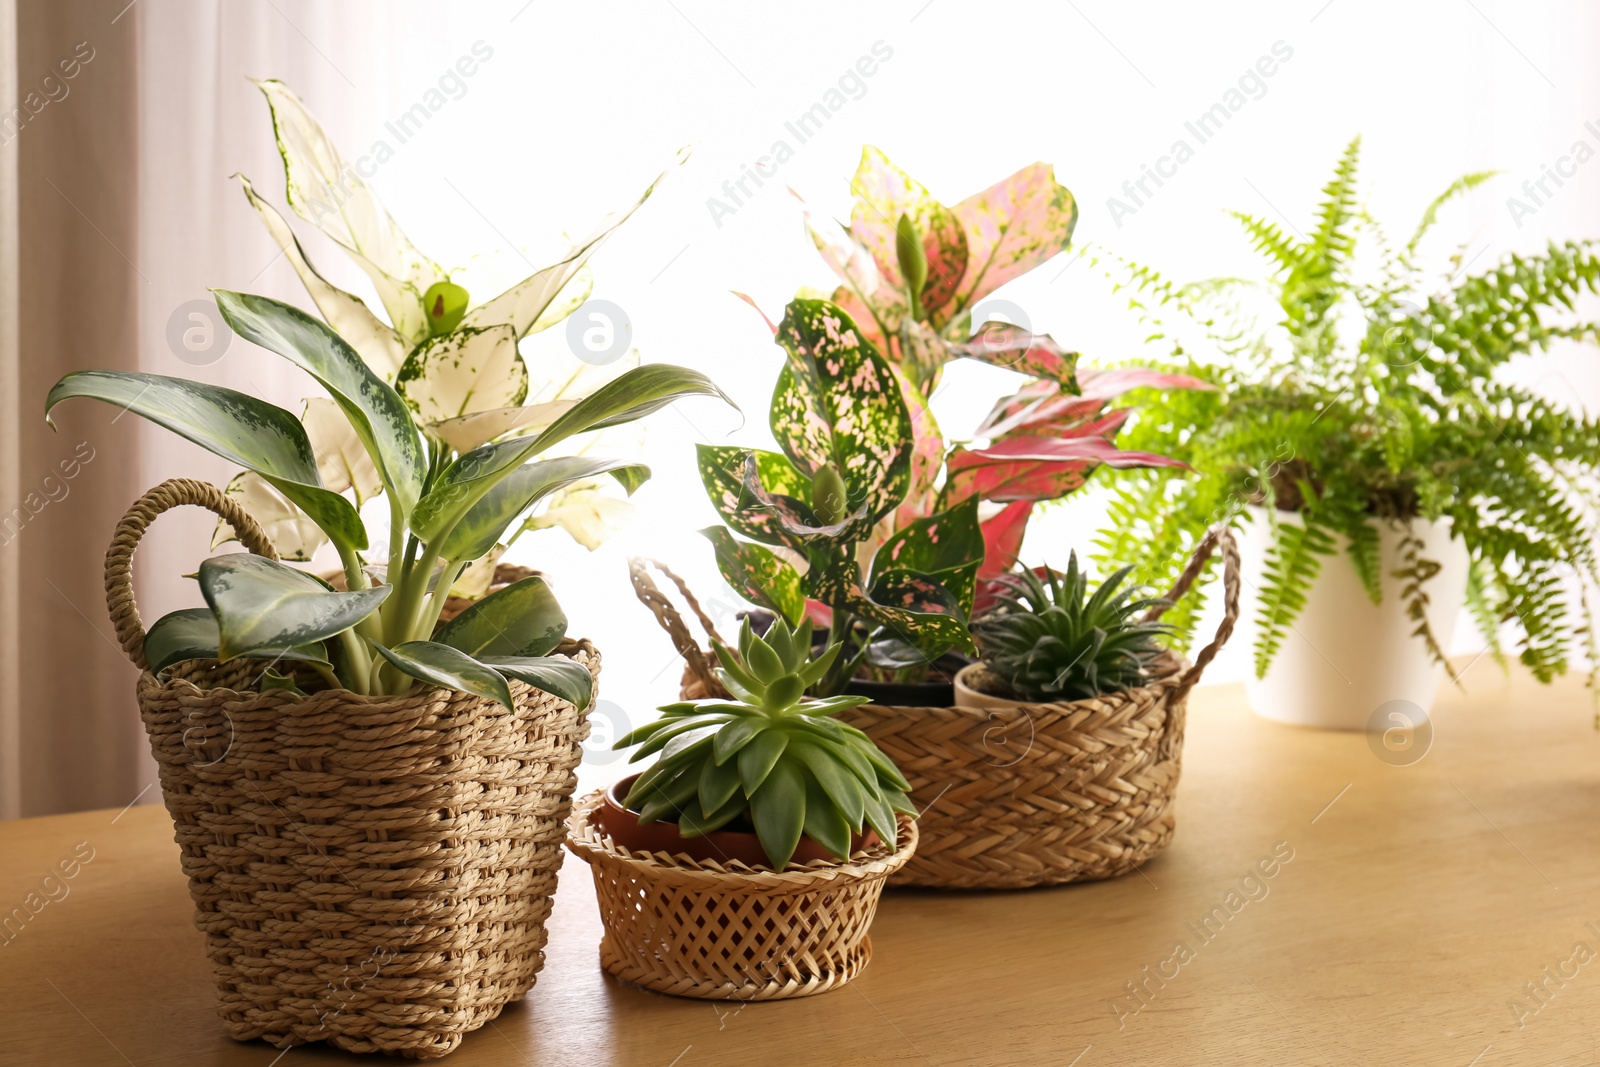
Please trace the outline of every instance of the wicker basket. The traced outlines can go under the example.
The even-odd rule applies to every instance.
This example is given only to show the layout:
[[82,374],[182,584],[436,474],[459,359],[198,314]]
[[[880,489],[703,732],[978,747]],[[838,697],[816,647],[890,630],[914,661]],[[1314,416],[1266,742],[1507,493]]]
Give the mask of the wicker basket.
[[871,958],[870,926],[886,879],[914,854],[918,839],[915,821],[899,816],[897,849],[881,843],[853,855],[848,862],[816,861],[778,871],[656,853],[635,853],[617,845],[592,821],[603,795],[596,791],[574,804],[567,845],[592,868],[604,930],[600,950],[602,968],[616,978],[663,993],[703,999],[750,1001],[792,998],[821,993],[848,982],[861,972]]
[[[219,1010],[228,1034],[239,1040],[260,1038],[280,1048],[321,1040],[351,1052],[382,1051],[420,1058],[440,1057],[530,989],[542,965],[545,932],[582,741],[588,732],[587,712],[513,680],[515,714],[493,701],[438,687],[390,698],[327,690],[302,697],[247,689],[261,663],[191,661],[172,668],[163,680],[144,670],[137,696],[220,995]],[[108,606],[125,652],[143,670],[143,634],[130,583],[132,554],[147,526],[160,512],[186,503],[206,507],[231,522],[247,549],[272,558],[272,546],[250,517],[209,484],[181,479],[165,482],[139,500],[118,526],[105,566]],[[560,650],[598,675],[599,656],[588,642],[566,642]]]
[[[1115,877],[1131,872],[1166,847],[1175,832],[1173,801],[1179,777],[1187,695],[1232,633],[1238,615],[1239,559],[1234,539],[1225,527],[1207,533],[1167,599],[1177,601],[1194,584],[1212,553],[1220,547],[1224,568],[1225,611],[1216,635],[1190,666],[1169,653],[1155,682],[1141,688],[1085,700],[990,709],[866,705],[839,716],[865,732],[906,774],[919,815],[920,846],[891,884],[960,889],[1018,888]],[[632,570],[636,591],[663,624],[687,659],[682,694],[687,698],[724,694],[710,672],[710,656],[698,649],[681,617],[635,560]],[[704,627],[711,625],[680,580],[663,568],[679,587]]]

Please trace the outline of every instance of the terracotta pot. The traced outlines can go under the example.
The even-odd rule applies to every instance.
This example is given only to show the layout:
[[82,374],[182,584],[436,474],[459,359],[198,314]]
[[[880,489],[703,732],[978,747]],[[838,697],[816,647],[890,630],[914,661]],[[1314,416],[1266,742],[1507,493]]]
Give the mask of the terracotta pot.
[[1028,706],[1029,702],[1010,699],[992,694],[986,690],[995,686],[985,684],[995,678],[981,662],[975,662],[960,670],[954,678],[954,707],[981,709],[1010,709]]
[[[637,814],[625,807],[623,800],[639,775],[635,774],[616,782],[604,791],[602,804],[594,811],[594,822],[619,846],[633,852],[657,852],[669,855],[683,855],[695,860],[725,863],[736,860],[750,867],[771,867],[755,832],[720,830],[703,836],[687,838],[681,836],[677,824],[663,821],[641,824]],[[817,860],[838,861],[825,847],[806,836],[802,836],[790,863],[802,865]],[[869,828],[865,835],[852,835],[851,853],[875,846],[880,838]]]

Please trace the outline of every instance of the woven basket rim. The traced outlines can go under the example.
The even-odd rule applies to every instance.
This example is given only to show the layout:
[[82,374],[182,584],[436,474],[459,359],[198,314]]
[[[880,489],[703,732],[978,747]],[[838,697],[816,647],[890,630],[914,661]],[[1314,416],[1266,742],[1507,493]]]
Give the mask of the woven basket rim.
[[1114,691],[1072,701],[1055,701],[1037,702],[1015,701],[1005,706],[984,707],[892,705],[872,704],[864,705],[858,710],[865,711],[874,708],[936,713],[947,718],[967,718],[987,721],[1027,715],[1036,709],[1049,709],[1056,712],[1081,707],[1107,714],[1147,694],[1154,694],[1157,690],[1174,688],[1182,681],[1191,665],[1189,660],[1170,650],[1163,650],[1157,661],[1165,670],[1144,686]]
[[[226,686],[204,687],[185,677],[169,677],[164,680],[145,668],[135,685],[139,692],[176,693],[180,698],[203,699],[209,703],[248,701],[262,708],[274,705],[292,706],[300,710],[313,710],[325,704],[378,709],[432,699],[434,694],[452,692],[445,687],[430,685],[401,694],[359,694],[347,689],[324,689],[301,695],[285,690],[241,690]],[[580,655],[593,660],[600,653],[588,638],[565,638],[551,654],[563,655],[576,660]],[[523,690],[540,692],[519,679],[507,678],[514,696]],[[225,666],[214,659],[181,660],[169,669],[195,663]],[[479,700],[494,703],[494,698],[485,696]]]
[[764,892],[778,894],[810,892],[836,882],[886,877],[903,867],[914,852],[919,838],[914,817],[897,815],[897,846],[892,850],[883,842],[853,854],[849,861],[815,860],[802,866],[792,864],[782,871],[750,867],[736,860],[726,864],[657,852],[634,852],[615,844],[590,818],[603,801],[603,790],[596,790],[573,802],[566,845],[585,863],[610,862],[629,867],[644,878],[711,891]]

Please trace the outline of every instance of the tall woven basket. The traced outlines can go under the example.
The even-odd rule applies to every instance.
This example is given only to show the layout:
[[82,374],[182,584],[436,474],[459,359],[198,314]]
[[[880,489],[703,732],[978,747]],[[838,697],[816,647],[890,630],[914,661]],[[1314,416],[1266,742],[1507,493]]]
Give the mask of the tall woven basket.
[[[1239,553],[1231,533],[1220,525],[1207,533],[1166,599],[1175,602],[1190,590],[1213,553],[1220,549],[1224,571],[1224,616],[1212,641],[1189,663],[1166,653],[1150,685],[1079,701],[1021,705],[999,709],[865,705],[839,717],[864,731],[906,774],[919,815],[919,849],[889,884],[959,889],[1006,889],[1110,878],[1131,872],[1169,845],[1175,830],[1174,797],[1179,778],[1188,694],[1231,635],[1238,615]],[[659,618],[685,656],[684,697],[722,695],[711,671],[711,656],[698,648],[681,617],[639,566],[634,567],[635,591]],[[680,579],[669,572],[704,627],[711,625]],[[1159,618],[1165,607],[1157,607],[1148,617]]]
[[[145,668],[144,632],[131,589],[132,556],[149,523],[180,504],[207,507],[231,524],[248,550],[276,559],[271,543],[250,516],[210,484],[178,478],[162,484],[137,501],[118,526],[105,564],[108,607],[123,648],[142,673],[136,692],[219,993],[219,1012],[231,1037],[262,1040],[280,1048],[321,1040],[354,1053],[379,1051],[419,1058],[440,1057],[530,989],[539,970],[581,743],[588,734],[587,712],[513,680],[514,714],[494,701],[436,687],[393,698],[324,690],[304,697],[249,688],[263,664],[189,660],[156,677]],[[599,655],[587,641],[566,641],[559,650],[598,675]]]

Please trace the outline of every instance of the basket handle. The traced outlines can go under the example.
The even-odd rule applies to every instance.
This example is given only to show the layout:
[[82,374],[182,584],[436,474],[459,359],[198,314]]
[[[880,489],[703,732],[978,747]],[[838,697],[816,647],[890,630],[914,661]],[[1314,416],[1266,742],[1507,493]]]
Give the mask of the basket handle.
[[177,478],[168,480],[148,491],[134,503],[116,527],[105,559],[105,587],[108,611],[124,652],[134,665],[142,670],[149,666],[144,654],[145,631],[136,605],[132,583],[132,563],[135,550],[146,530],[156,517],[175,506],[192,505],[206,508],[230,524],[246,549],[272,560],[278,560],[277,553],[264,530],[241,506],[211,484],[197,480]]
[[720,691],[720,683],[716,682],[707,654],[699,645],[676,607],[649,576],[648,569],[652,567],[672,581],[708,637],[725,644],[722,638],[685,581],[669,568],[657,560],[633,557],[629,561],[629,575],[637,597],[654,615],[694,674],[712,692]]
[[1202,649],[1191,666],[1176,683],[1170,699],[1176,705],[1199,681],[1204,670],[1221,650],[1231,636],[1238,618],[1241,577],[1241,562],[1235,538],[1227,525],[1220,523],[1210,528],[1198,544],[1188,564],[1165,599],[1169,602],[1152,608],[1145,617],[1147,621],[1157,621],[1171,604],[1187,593],[1197,580],[1203,568],[1215,551],[1220,547],[1224,569],[1224,615],[1211,642]]

